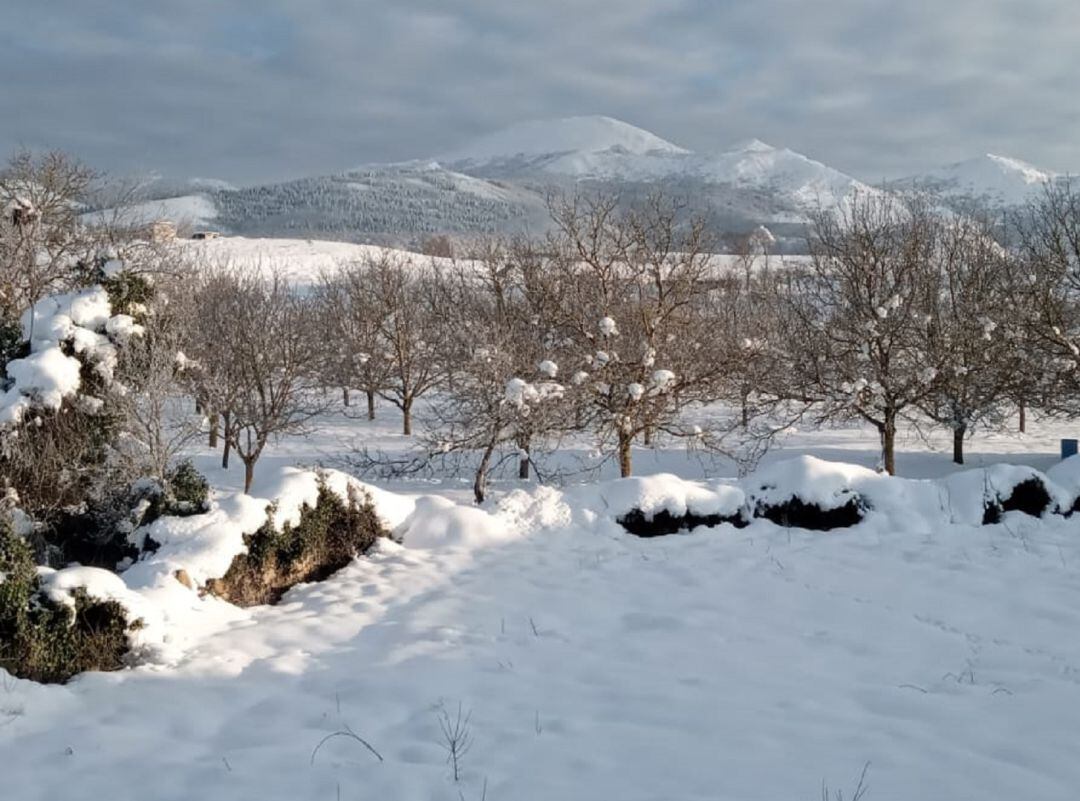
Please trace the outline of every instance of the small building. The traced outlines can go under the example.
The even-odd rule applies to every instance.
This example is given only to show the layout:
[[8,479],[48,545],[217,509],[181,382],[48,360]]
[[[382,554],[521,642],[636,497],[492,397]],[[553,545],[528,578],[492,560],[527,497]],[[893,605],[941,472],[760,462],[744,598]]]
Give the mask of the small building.
[[177,227],[175,223],[169,220],[156,220],[147,225],[146,235],[149,240],[154,243],[162,243],[171,241],[175,239],[177,235]]
[[193,232],[191,238],[194,240],[206,240],[218,238],[221,233],[214,231],[202,230],[204,231],[197,231]]
[[13,226],[20,227],[28,225],[34,222],[39,218],[39,214],[31,201],[24,198],[16,197],[11,200],[7,206],[6,212]]

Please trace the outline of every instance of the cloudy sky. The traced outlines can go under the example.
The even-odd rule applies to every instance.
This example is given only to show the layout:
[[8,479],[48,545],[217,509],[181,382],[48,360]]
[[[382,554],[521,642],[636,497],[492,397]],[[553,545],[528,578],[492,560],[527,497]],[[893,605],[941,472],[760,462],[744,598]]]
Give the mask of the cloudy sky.
[[716,150],[749,136],[793,148],[867,180],[896,176],[988,151],[1011,155],[1057,170],[1080,171],[1080,49],[1080,13],[1075,0],[379,0],[184,0],[52,0],[6,4],[0,29],[0,148],[60,147],[112,172],[155,169],[176,176],[202,176],[249,182],[335,171],[362,163],[428,156],[457,147],[476,135],[519,120],[597,113],[618,117],[694,150]]

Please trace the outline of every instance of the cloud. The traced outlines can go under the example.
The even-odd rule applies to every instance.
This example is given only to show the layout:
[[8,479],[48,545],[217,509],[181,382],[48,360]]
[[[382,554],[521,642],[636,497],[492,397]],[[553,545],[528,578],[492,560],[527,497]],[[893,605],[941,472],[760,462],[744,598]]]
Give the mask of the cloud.
[[339,170],[362,162],[423,157],[455,147],[470,137],[522,119],[592,113],[615,115],[693,149],[709,150],[749,136],[788,146],[872,181],[987,151],[1004,152],[1056,169],[1080,168],[1080,147],[1072,135],[1080,121],[1080,98],[1071,87],[1080,65],[1072,44],[1080,35],[1080,17],[1069,0],[975,0],[884,2],[877,0],[759,0],[755,3],[718,3],[711,0],[549,0],[543,3],[507,3],[500,0],[423,0],[407,3],[335,0],[177,3],[56,0],[47,4],[23,3],[6,12],[0,47],[6,110],[0,129],[0,148],[51,146],[66,149],[107,170],[158,169],[178,175],[198,174],[253,181]]

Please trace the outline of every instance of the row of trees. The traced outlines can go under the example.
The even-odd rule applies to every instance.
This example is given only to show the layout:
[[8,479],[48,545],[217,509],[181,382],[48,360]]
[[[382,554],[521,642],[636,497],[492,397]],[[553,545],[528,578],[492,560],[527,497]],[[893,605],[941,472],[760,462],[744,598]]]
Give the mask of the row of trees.
[[[142,333],[119,345],[118,380],[130,390],[109,397],[109,434],[100,411],[78,418],[102,447],[78,456],[79,465],[119,461],[115,454],[136,454],[126,469],[162,476],[202,423],[227,464],[233,453],[244,463],[248,489],[258,460],[274,437],[307,429],[335,392],[362,393],[370,417],[379,399],[398,407],[405,435],[422,416],[415,452],[403,458],[363,452],[357,463],[393,472],[418,471],[441,459],[471,466],[478,501],[493,470],[511,460],[523,478],[540,465],[536,455],[583,431],[629,476],[634,444],[672,438],[751,461],[777,431],[806,415],[816,420],[864,419],[881,432],[883,469],[895,472],[895,436],[902,420],[946,427],[954,436],[954,459],[962,462],[964,438],[979,426],[999,426],[1017,407],[1076,417],[1080,409],[1080,201],[1067,182],[1050,186],[1008,238],[988,215],[945,213],[924,198],[870,194],[814,217],[808,259],[771,263],[767,230],[753,233],[741,259],[722,258],[706,224],[660,196],[628,207],[612,197],[577,196],[551,202],[552,230],[542,238],[482,241],[461,261],[382,253],[324,275],[311,286],[292,286],[273,270],[187,263],[181,249],[149,247],[129,233],[88,231],[70,210],[93,176],[58,155],[39,160],[19,156],[0,188],[6,205],[0,239],[0,310],[9,334],[0,369],[26,349],[36,303],[47,293],[94,282],[109,285],[115,311],[132,315]],[[49,447],[60,464],[78,440],[58,415]],[[9,447],[13,433],[47,440],[37,423],[35,431],[5,432],[5,478],[34,472],[13,470],[20,449]],[[183,413],[194,401],[204,418]]]

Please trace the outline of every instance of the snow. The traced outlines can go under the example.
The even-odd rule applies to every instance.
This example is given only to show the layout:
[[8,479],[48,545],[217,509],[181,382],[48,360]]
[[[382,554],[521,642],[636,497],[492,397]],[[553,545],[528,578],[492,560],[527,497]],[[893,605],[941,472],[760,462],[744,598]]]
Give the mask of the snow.
[[[136,667],[48,688],[5,677],[0,689],[0,757],[7,793],[22,800],[225,798],[376,798],[453,800],[488,799],[738,799],[742,801],[819,798],[823,780],[848,797],[865,762],[873,799],[1029,799],[1071,801],[1080,782],[1080,765],[1073,757],[1080,692],[1080,546],[1076,517],[1008,515],[999,525],[974,520],[987,478],[1000,487],[1040,472],[1063,492],[1080,488],[1080,459],[1056,461],[1060,422],[1031,420],[1028,434],[979,434],[969,445],[967,470],[950,465],[947,438],[899,432],[899,479],[875,473],[876,433],[867,425],[793,431],[749,477],[666,444],[633,450],[639,477],[548,486],[496,479],[491,502],[476,508],[463,475],[369,486],[336,471],[326,474],[332,490],[362,485],[395,536],[326,581],[293,588],[277,606],[240,610],[190,590],[171,575],[178,566],[211,574],[235,551],[237,529],[261,524],[273,499],[279,520],[292,519],[318,489],[317,475],[296,465],[333,459],[354,437],[373,447],[404,448],[397,417],[386,404],[375,422],[327,413],[311,436],[277,442],[260,462],[250,497],[237,491],[243,466],[221,471],[217,454],[199,447],[195,460],[216,488],[208,516],[158,521],[163,547],[119,578],[76,566],[45,577],[57,594],[84,585],[141,609],[150,620]],[[802,498],[838,505],[852,492],[868,502],[863,522],[827,533],[784,529],[762,519],[643,541],[624,532],[615,519],[628,512],[733,516],[762,499]],[[473,743],[455,784],[441,744],[436,709],[460,704],[470,716]],[[382,762],[350,738],[322,739],[347,726],[378,750]],[[572,466],[590,444],[567,442],[556,463]]]
[[1039,193],[1047,182],[1057,180],[1059,176],[1055,173],[1041,169],[1019,159],[987,153],[982,156],[950,164],[907,180],[919,185],[927,185],[938,188],[946,195],[968,195],[978,198],[984,198],[1009,206],[1023,204]]
[[580,116],[549,120],[539,120],[516,124],[479,138],[462,148],[444,155],[437,160],[452,165],[462,162],[476,164],[522,157],[534,157],[578,151],[586,152],[613,151],[642,155],[654,152],[671,153],[686,153],[687,151],[648,132],[624,122],[606,116]]
[[[878,190],[828,166],[786,148],[777,148],[755,139],[716,152],[694,153],[629,124],[612,118],[595,116],[536,121],[513,126],[480,138],[469,145],[440,157],[439,161],[458,169],[514,175],[535,172],[581,180],[641,182],[693,180],[767,192],[787,205],[793,204],[800,219],[820,206],[830,208],[849,203],[855,194],[874,195]],[[784,221],[787,216],[774,214],[769,218]]]
[[419,266],[433,263],[447,265],[450,260],[436,259],[412,252],[378,246],[321,240],[273,238],[252,238],[236,236],[223,236],[205,240],[185,240],[177,242],[177,246],[198,260],[215,265],[231,265],[243,268],[277,272],[297,285],[311,285],[317,283],[323,274],[333,274],[344,265],[361,262],[371,258],[378,259],[388,254]]
[[[612,516],[629,508],[727,514],[743,503],[739,487],[660,475],[558,491],[543,487],[510,493],[500,503],[477,509],[434,497],[421,498],[399,528],[404,544],[388,542],[325,582],[293,589],[278,607],[246,610],[202,633],[181,658],[113,674],[87,675],[62,688],[10,681],[1,707],[15,711],[0,732],[6,783],[23,799],[167,799],[180,787],[204,797],[314,798],[359,797],[446,799],[489,797],[522,799],[816,798],[822,782],[850,789],[866,761],[874,798],[1072,798],[1080,768],[1070,756],[1076,733],[1077,600],[1080,547],[1072,524],[1062,519],[1021,521],[1022,539],[1004,526],[926,526],[893,536],[864,524],[829,537],[757,523],[742,531],[726,526],[653,541],[621,534]],[[473,742],[456,785],[441,749],[436,709],[469,711]],[[859,482],[883,479],[841,466],[806,465],[786,474]],[[373,745],[382,761],[348,737],[331,740],[311,759],[320,740],[346,726]]]
[[[81,216],[88,224],[106,224],[132,226],[143,226],[159,220],[168,220],[180,226],[188,226],[194,228],[212,228],[218,216],[218,211],[211,198],[204,194],[198,193],[136,203],[120,208],[111,208],[87,213]],[[208,190],[216,187],[206,186]]]
[[0,392],[0,425],[18,423],[31,408],[58,410],[65,399],[75,394],[81,385],[82,364],[78,358],[65,354],[62,345],[69,342],[74,352],[88,361],[104,379],[111,380],[116,361],[116,348],[103,331],[113,330],[119,337],[136,333],[139,328],[130,318],[111,318],[108,295],[100,286],[89,289],[46,297],[25,313],[21,319],[23,335],[30,343],[30,355],[8,362],[6,370],[10,385]]
[[542,360],[538,366],[538,371],[544,376],[548,378],[556,378],[558,371],[558,367],[556,363],[550,360]]
[[602,317],[598,324],[601,335],[608,337],[619,335],[616,323],[611,317]]
[[676,377],[672,371],[664,369],[658,369],[652,373],[651,380],[653,385],[658,392],[663,392],[670,388],[675,381]]
[[639,509],[648,519],[663,511],[678,518],[690,514],[701,516],[717,515],[728,517],[736,516],[745,506],[745,493],[738,486],[721,481],[696,482],[682,479],[672,474],[659,474],[649,476],[633,477],[573,488],[565,492],[565,504],[574,511],[577,519],[593,520],[601,516],[613,520]]
[[1047,477],[1057,485],[1066,496],[1067,501],[1070,494],[1072,503],[1067,503],[1066,508],[1071,507],[1080,497],[1080,455],[1074,455],[1050,467],[1046,472]]
[[1020,465],[1000,464],[956,473],[942,480],[947,493],[952,521],[974,525],[981,522],[987,506],[997,504],[1009,498],[1016,485],[1032,479],[1037,480],[1048,490],[1054,508],[1068,509],[1071,504],[1071,492],[1057,485],[1048,475],[1028,466]]

